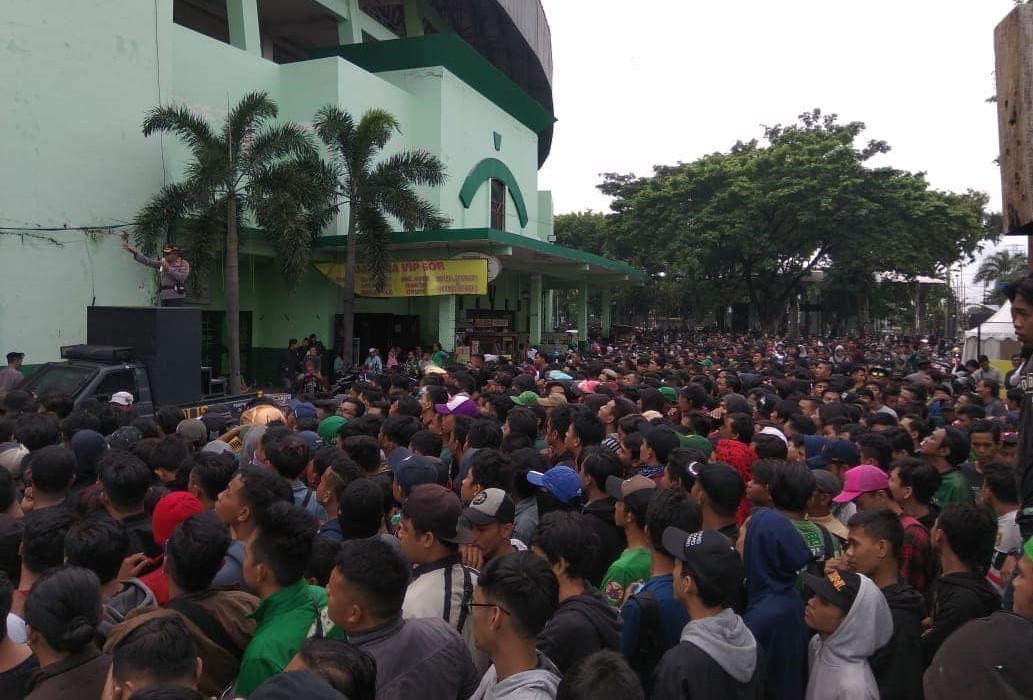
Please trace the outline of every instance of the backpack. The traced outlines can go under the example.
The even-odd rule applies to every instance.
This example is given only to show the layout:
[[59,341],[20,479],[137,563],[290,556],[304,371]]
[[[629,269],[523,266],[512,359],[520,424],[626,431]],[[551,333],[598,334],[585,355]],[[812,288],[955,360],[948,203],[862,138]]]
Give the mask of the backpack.
[[[808,573],[823,579],[825,575],[825,564],[826,560],[834,555],[835,549],[835,545],[832,534],[822,525],[818,523],[814,523],[819,529],[822,535],[823,541],[824,557],[819,559],[815,557],[810,560],[801,571],[801,573]],[[802,576],[798,578],[798,587],[805,602],[811,597],[811,593],[802,585]]]
[[640,610],[640,618],[637,645],[635,650],[628,660],[631,667],[639,677],[647,698],[651,695],[655,670],[664,654],[670,648],[662,624],[659,603],[655,596],[649,591],[640,590],[628,598],[636,600]]

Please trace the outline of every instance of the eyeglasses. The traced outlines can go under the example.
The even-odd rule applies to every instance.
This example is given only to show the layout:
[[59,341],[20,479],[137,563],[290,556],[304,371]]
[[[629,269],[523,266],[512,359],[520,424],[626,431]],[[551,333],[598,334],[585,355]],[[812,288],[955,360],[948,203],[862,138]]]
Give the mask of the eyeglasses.
[[472,601],[463,601],[462,606],[468,613],[472,613],[472,609],[476,607],[481,607],[496,608],[508,615],[512,614],[508,610],[500,605],[491,603],[476,603]]

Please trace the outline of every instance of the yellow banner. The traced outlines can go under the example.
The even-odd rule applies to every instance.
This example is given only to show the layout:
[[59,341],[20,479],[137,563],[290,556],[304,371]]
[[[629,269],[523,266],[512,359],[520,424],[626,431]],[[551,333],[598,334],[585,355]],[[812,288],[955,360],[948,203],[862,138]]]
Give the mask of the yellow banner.
[[[449,295],[487,295],[488,273],[488,261],[484,259],[463,259],[459,260],[423,260],[394,262],[390,264],[384,289],[379,291],[374,287],[372,279],[362,264],[357,266],[355,284],[356,295],[366,297],[407,297]],[[344,276],[344,263],[316,263],[315,267],[325,276],[339,286],[343,286]]]

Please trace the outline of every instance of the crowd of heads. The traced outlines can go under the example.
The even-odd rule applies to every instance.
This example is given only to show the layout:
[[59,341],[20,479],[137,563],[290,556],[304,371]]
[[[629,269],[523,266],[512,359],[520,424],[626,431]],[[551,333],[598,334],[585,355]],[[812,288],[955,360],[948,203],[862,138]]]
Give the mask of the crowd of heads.
[[[1019,523],[1020,358],[1006,374],[984,360],[967,367],[923,342],[770,338],[716,333],[704,337],[647,335],[629,343],[513,358],[477,356],[460,366],[441,351],[412,369],[399,352],[351,385],[305,380],[287,404],[257,398],[236,417],[219,407],[196,419],[171,406],[137,417],[131,395],[104,401],[7,391],[0,426],[0,657],[15,697],[44,697],[72,672],[83,697],[341,697],[385,700],[423,690],[435,697],[498,697],[521,690],[543,697],[683,697],[708,688],[711,697],[921,697],[953,697],[960,697],[947,678],[984,622],[1007,626],[1000,609],[1033,626],[1033,545],[1024,545]],[[982,688],[1032,688],[1026,673],[993,674],[994,655],[969,670]],[[303,358],[315,363],[322,346],[308,341]]]

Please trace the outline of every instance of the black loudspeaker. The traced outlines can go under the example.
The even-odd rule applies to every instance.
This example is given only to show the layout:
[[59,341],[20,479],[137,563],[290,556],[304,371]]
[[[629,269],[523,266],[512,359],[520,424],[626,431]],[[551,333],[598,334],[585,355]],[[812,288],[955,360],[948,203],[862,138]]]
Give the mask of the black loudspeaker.
[[148,366],[154,406],[195,402],[200,399],[201,367],[201,311],[195,308],[126,307],[106,307],[92,306],[87,308],[87,344],[94,345],[128,346],[134,348],[134,357]]

